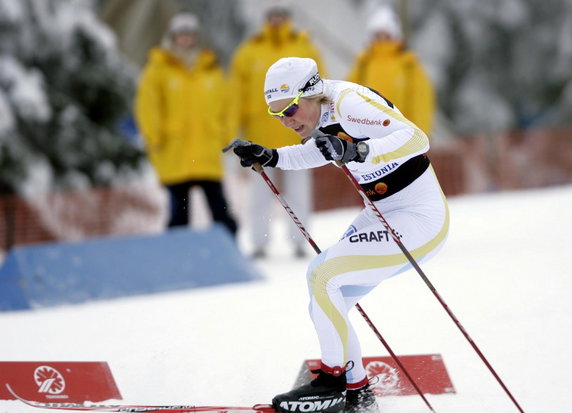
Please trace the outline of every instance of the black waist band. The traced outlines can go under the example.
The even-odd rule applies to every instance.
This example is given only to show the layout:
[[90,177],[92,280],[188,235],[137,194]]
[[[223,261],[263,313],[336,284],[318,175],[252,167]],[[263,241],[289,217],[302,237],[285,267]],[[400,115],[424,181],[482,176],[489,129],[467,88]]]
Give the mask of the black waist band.
[[389,174],[373,182],[360,185],[364,191],[372,201],[378,201],[388,197],[398,192],[410,184],[426,171],[430,164],[428,157],[423,154],[414,157],[408,160],[397,169]]

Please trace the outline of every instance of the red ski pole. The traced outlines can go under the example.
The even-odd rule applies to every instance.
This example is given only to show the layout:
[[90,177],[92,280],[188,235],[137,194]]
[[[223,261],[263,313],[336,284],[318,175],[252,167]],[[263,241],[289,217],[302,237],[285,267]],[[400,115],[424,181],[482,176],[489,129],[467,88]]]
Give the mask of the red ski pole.
[[337,163],[341,168],[364,201],[371,209],[379,219],[385,228],[391,235],[393,239],[400,249],[428,287],[443,307],[452,320],[462,333],[478,355],[519,411],[524,413],[524,411],[484,355],[446,303],[410,253],[376,206],[371,200],[348,169],[343,163]]
[[[260,174],[271,190],[307,240],[317,254],[321,253],[321,251],[306,229],[282,196],[276,187],[265,172],[262,166],[258,163],[253,163],[253,169]],[[404,374],[428,407],[430,411],[435,413],[435,411],[423,393],[391,348],[358,302],[355,306],[373,332],[383,345],[400,369]]]

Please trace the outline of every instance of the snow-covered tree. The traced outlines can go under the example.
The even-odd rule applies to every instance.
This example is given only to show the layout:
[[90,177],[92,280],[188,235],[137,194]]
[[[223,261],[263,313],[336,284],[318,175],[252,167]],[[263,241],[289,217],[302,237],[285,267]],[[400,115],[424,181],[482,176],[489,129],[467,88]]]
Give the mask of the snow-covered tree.
[[118,122],[130,113],[136,78],[136,74],[118,55],[113,34],[97,20],[89,0],[0,0],[0,193],[31,192],[41,189],[47,190],[105,185],[138,174],[146,163],[143,152],[119,133]]
[[453,126],[457,134],[492,133],[535,126],[549,126],[570,124],[572,112],[572,2],[568,0],[417,0],[409,2],[413,26],[412,47],[420,53],[436,83],[440,107]]

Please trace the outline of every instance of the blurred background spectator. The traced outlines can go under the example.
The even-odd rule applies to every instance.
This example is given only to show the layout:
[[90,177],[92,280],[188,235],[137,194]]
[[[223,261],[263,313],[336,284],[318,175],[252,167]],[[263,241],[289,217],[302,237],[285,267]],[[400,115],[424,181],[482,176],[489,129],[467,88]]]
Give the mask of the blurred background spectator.
[[[239,46],[233,58],[230,69],[230,119],[232,126],[233,136],[241,137],[269,148],[276,148],[300,143],[300,137],[291,130],[284,127],[279,121],[268,115],[263,93],[266,71],[278,58],[290,56],[310,57],[318,62],[319,69],[323,74],[324,68],[319,52],[307,34],[293,27],[290,7],[284,2],[268,1],[264,9],[264,23],[259,31]],[[249,217],[253,248],[252,257],[257,258],[265,257],[271,239],[270,222],[278,217],[273,212],[275,202],[274,195],[268,188],[266,183],[255,174],[250,174]],[[285,196],[302,222],[308,226],[312,200],[312,176],[310,170],[290,171],[273,170],[265,171],[274,182],[279,177]],[[306,241],[295,224],[289,222],[289,236],[294,246],[294,256],[305,257]]]
[[140,131],[144,139],[147,153],[157,172],[159,180],[169,193],[169,227],[188,226],[190,214],[189,194],[192,187],[199,187],[204,192],[213,220],[224,225],[234,236],[237,231],[237,225],[229,210],[222,186],[223,171],[222,158],[222,149],[229,140],[224,115],[227,90],[223,72],[214,53],[200,44],[199,21],[195,14],[181,11],[172,18],[159,46],[152,49],[149,54],[149,60],[142,73],[136,98],[136,116]]
[[389,5],[383,5],[376,10],[369,19],[366,26],[369,44],[356,58],[348,76],[347,80],[369,87],[377,91],[396,105],[406,118],[414,123],[430,136],[432,131],[432,125],[435,108],[435,100],[433,87],[415,53],[407,49],[399,17]]

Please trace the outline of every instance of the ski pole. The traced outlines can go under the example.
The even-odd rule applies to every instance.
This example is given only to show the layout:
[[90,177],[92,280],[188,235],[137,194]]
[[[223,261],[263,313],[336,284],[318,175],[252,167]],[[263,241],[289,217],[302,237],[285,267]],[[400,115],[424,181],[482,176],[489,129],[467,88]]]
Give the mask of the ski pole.
[[502,380],[463,326],[437,291],[436,289],[419,265],[415,259],[401,241],[400,239],[376,206],[363,189],[348,169],[345,164],[338,162],[339,165],[352,184],[357,191],[381,222],[385,228],[391,235],[393,239],[403,253],[430,290],[462,333],[505,392],[520,412],[524,413],[524,411]]
[[[306,229],[282,196],[276,187],[265,172],[262,166],[258,163],[254,163],[253,168],[264,180],[289,215],[317,254],[321,254],[321,251]],[[431,412],[435,412],[435,411],[425,396],[412,377],[388,344],[359,303],[358,302],[355,306],[364,319],[398,366],[423,400]]]

